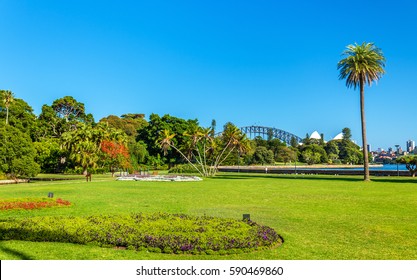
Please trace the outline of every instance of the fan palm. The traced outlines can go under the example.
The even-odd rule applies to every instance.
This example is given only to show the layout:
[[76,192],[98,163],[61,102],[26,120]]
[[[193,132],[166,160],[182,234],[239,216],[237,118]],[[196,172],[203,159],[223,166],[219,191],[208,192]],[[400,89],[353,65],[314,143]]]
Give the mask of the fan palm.
[[173,141],[173,139],[175,136],[175,134],[172,134],[169,130],[165,129],[164,130],[160,132],[159,136],[156,142],[163,151],[165,156],[166,155],[167,155],[169,149],[172,148],[178,152],[183,158],[187,160],[187,162],[203,176],[205,176],[204,175],[201,170],[197,169],[199,168],[193,164],[188,157],[184,155],[184,153],[179,150],[175,145]]
[[349,45],[343,53],[344,58],[338,62],[337,67],[339,71],[339,79],[346,79],[346,86],[349,88],[353,87],[355,90],[358,86],[360,90],[360,105],[361,117],[362,137],[364,164],[364,180],[369,181],[369,165],[367,145],[365,111],[364,98],[364,88],[365,84],[372,85],[373,82],[377,82],[382,76],[384,74],[385,58],[383,55],[381,50],[372,43],[363,43],[359,45],[355,43],[354,45]]

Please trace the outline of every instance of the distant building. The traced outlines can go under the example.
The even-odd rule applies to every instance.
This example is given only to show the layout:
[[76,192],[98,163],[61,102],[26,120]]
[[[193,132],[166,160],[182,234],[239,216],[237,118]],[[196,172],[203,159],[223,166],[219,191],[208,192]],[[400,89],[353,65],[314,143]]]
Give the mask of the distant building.
[[396,149],[396,154],[399,155],[402,153],[402,149],[400,145],[395,145]]
[[338,134],[331,140],[342,140],[343,138],[343,133],[342,132]]
[[406,151],[411,153],[412,152],[415,150],[415,141],[411,140],[408,140],[406,143]]
[[367,150],[369,154],[372,150],[371,149],[371,145],[369,144],[367,144]]
[[321,140],[322,139],[320,133],[319,135],[318,131],[314,131],[310,136],[310,140],[311,139]]

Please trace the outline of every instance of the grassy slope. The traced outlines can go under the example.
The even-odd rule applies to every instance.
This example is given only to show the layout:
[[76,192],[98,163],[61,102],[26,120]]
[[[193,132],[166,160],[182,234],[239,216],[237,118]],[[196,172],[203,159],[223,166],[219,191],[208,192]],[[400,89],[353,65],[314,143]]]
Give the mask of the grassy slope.
[[226,174],[199,182],[121,182],[108,178],[99,177],[89,184],[83,181],[38,182],[28,184],[0,186],[0,198],[31,197],[40,197],[47,196],[48,192],[54,192],[55,196],[71,201],[75,204],[69,208],[59,208],[30,211],[14,211],[0,212],[0,218],[11,217],[23,217],[39,215],[86,215],[107,213],[154,212],[184,213],[194,215],[207,215],[240,219],[243,213],[250,213],[252,220],[275,228],[285,239],[284,245],[276,249],[237,255],[221,256],[201,256],[157,254],[68,244],[40,243],[17,241],[0,241],[0,259],[7,259],[213,259],[413,259],[417,258],[417,180],[402,178],[375,178],[372,182],[364,183],[357,177],[327,176],[299,176],[295,178],[289,176]]

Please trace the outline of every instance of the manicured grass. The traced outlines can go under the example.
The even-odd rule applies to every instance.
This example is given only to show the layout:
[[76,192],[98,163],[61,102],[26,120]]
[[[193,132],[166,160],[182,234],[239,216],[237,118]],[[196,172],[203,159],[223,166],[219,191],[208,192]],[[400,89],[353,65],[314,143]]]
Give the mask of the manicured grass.
[[149,253],[145,251],[119,250],[90,246],[59,243],[43,243],[19,241],[0,241],[0,259],[7,259],[417,259],[417,180],[409,178],[373,178],[373,182],[363,182],[360,177],[326,176],[283,176],[259,174],[220,174],[219,176],[199,182],[141,182],[117,181],[109,177],[100,177],[88,183],[83,180],[48,182],[38,182],[26,184],[0,186],[0,199],[26,197],[46,197],[50,191],[57,197],[71,201],[72,207],[51,209],[0,211],[0,219],[10,217],[61,216],[85,216],[99,214],[117,214],[138,212],[151,213],[157,212],[180,213],[196,216],[205,215],[219,217],[241,219],[243,214],[249,213],[254,221],[274,228],[284,239],[284,244],[276,248],[243,254],[202,256]]

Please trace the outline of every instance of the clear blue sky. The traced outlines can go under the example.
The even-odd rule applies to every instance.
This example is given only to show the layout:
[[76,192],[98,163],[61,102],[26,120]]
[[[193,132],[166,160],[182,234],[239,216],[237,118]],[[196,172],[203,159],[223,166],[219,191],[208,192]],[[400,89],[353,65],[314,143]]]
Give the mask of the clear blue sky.
[[381,48],[387,60],[386,74],[377,85],[365,89],[368,132],[368,139],[373,149],[393,147],[399,143],[404,149],[407,139],[417,140],[416,112],[417,96],[417,24],[417,4],[416,0],[402,1],[275,1],[271,0],[247,1],[156,1],[48,1],[0,0],[0,88],[12,90],[16,97],[26,100],[38,115],[43,104],[50,105],[56,99],[70,94],[86,105],[86,112],[94,114],[96,121],[110,114],[119,115],[126,113],[167,114],[187,119],[198,119],[203,126],[208,126],[214,118],[219,128],[229,120],[238,126],[259,125],[279,128],[303,137],[317,129],[327,139],[332,138],[345,127],[351,128],[354,138],[360,143],[359,91],[346,88],[344,81],[338,80],[337,64],[345,47],[351,43],[373,42]]

